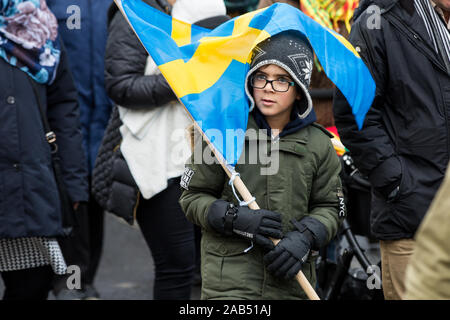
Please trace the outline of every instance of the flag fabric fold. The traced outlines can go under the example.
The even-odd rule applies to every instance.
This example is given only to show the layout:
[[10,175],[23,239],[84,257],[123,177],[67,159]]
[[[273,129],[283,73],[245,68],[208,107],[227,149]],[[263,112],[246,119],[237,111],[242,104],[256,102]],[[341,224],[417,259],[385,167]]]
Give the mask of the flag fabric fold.
[[[222,155],[227,165],[235,166],[243,149],[244,135],[232,132],[245,132],[248,120],[249,102],[245,94],[244,87],[252,50],[259,42],[278,33],[289,30],[297,30],[307,37],[327,75],[336,85],[347,99],[352,108],[357,124],[361,128],[366,114],[372,102],[375,92],[375,84],[367,68],[351,44],[344,38],[335,32],[322,26],[299,10],[286,4],[276,3],[269,7],[251,12],[228,21],[213,30],[206,29],[177,20],[153,8],[140,0],[114,0],[155,62],[177,96],[186,108],[193,120],[197,122],[218,153]],[[216,139],[219,132],[222,139]]]

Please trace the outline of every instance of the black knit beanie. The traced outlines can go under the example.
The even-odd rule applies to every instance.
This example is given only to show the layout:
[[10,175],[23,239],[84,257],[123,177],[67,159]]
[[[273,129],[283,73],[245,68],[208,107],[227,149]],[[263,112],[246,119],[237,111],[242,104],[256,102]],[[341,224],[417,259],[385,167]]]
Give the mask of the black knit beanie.
[[297,107],[299,118],[304,119],[312,112],[312,101],[308,90],[310,83],[313,66],[313,51],[309,42],[299,31],[285,31],[269,38],[261,42],[253,49],[250,69],[247,75],[245,88],[247,95],[251,102],[250,111],[254,108],[254,101],[249,84],[249,80],[252,74],[261,67],[265,65],[272,64],[276,65],[284,69],[293,79],[298,87],[302,92],[303,97]]

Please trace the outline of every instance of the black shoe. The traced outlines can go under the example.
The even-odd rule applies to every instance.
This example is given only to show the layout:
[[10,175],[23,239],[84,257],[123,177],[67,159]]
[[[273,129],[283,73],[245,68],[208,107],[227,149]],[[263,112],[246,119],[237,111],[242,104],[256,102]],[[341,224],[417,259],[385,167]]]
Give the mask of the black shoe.
[[84,293],[80,290],[72,289],[63,288],[65,289],[61,289],[56,295],[55,293],[55,299],[58,300],[79,300],[84,299]]
[[84,295],[83,299],[86,300],[96,300],[100,299],[100,295],[94,286],[90,284],[86,284],[84,287],[83,291]]

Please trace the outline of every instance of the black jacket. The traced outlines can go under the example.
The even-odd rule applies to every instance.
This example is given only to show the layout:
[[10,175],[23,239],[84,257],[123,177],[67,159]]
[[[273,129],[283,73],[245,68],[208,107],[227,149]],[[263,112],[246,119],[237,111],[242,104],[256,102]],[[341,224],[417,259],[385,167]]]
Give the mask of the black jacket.
[[[157,108],[177,98],[162,75],[144,75],[148,54],[114,3],[108,12],[109,22],[109,34],[106,51],[105,62],[105,86],[110,97],[117,104],[127,108],[143,108],[148,109]],[[121,140],[119,129],[122,124],[116,106],[113,111],[100,148],[93,173],[92,191],[96,200],[105,209],[124,219],[129,223],[133,223],[140,195],[126,162],[123,157],[119,148]],[[208,28],[212,28],[228,20],[229,16],[217,16],[197,22],[196,24]],[[171,9],[164,0],[143,0],[157,9],[169,13]]]
[[[110,17],[108,30],[109,34],[106,47],[105,60],[105,84],[108,95],[116,104],[128,108],[154,108],[176,99],[175,95],[161,74],[157,75],[144,75],[148,54],[122,14],[113,3],[113,5],[109,12]],[[147,1],[156,8],[161,10],[163,9],[151,1]]]
[[46,112],[50,127],[56,134],[63,178],[71,202],[88,201],[87,165],[83,148],[77,94],[68,66],[66,53],[63,48],[55,80],[51,86],[34,83],[39,96],[35,95],[29,76],[24,72],[0,59],[0,238],[43,237],[64,236],[61,221],[61,207],[53,170],[49,145],[46,141],[38,102],[38,98]]
[[[157,107],[177,98],[162,75],[144,75],[148,54],[116,5],[112,4],[108,12],[108,30],[109,34],[106,47],[105,60],[105,84],[108,95],[116,104],[128,108],[142,108],[149,109]],[[99,204],[106,210],[124,219],[129,223],[133,224],[140,194],[127,164],[120,150],[121,135],[119,129],[122,124],[117,107],[115,105],[100,147],[93,172],[92,193]],[[159,10],[170,13],[171,7],[163,0],[144,0],[149,4]]]
[[[377,85],[375,101],[367,115],[362,131],[358,131],[351,110],[342,94],[337,90],[335,95],[334,108],[336,125],[343,142],[350,150],[358,168],[368,176],[374,188],[373,192],[371,222],[372,233],[378,238],[387,240],[392,239],[412,238],[427,210],[442,180],[449,160],[450,146],[450,76],[443,62],[434,50],[423,21],[415,10],[413,1],[403,0],[366,0],[361,2],[359,10],[355,12],[354,23],[349,40],[354,45],[369,68]],[[377,17],[375,11],[366,7],[376,4],[381,10],[381,17]]]

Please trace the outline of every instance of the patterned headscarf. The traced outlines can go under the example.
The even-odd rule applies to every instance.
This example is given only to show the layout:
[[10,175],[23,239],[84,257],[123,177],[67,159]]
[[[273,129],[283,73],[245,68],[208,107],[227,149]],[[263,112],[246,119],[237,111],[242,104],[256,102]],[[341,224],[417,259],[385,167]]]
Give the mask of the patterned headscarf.
[[20,69],[25,72],[38,83],[51,84],[55,77],[60,58],[60,47],[58,39],[57,19],[49,9],[46,4],[45,0],[0,0],[0,57],[10,64]]

